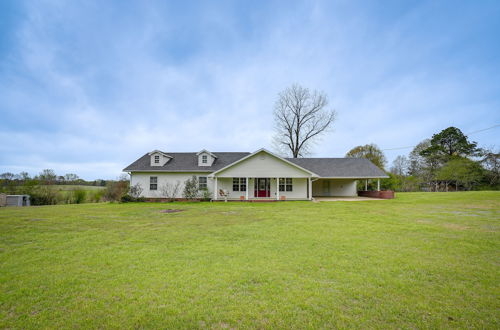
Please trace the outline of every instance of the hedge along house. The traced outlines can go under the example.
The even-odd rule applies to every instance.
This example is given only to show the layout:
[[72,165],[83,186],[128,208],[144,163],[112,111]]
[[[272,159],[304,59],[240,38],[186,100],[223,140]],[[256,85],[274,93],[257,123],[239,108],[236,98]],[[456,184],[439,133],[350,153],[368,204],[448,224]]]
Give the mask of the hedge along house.
[[[264,149],[260,149],[254,153],[242,152],[211,152],[204,150],[197,153],[167,153],[156,150],[144,155],[123,170],[129,173],[131,186],[139,184],[142,189],[141,196],[148,198],[183,198],[182,193],[185,181],[193,176],[198,178],[200,191],[208,191],[213,200],[225,199],[232,200],[310,200],[316,197],[346,197],[357,196],[356,182],[360,180],[387,178],[386,174],[367,159],[357,158],[283,158]],[[175,196],[166,196],[165,192],[177,185]]]

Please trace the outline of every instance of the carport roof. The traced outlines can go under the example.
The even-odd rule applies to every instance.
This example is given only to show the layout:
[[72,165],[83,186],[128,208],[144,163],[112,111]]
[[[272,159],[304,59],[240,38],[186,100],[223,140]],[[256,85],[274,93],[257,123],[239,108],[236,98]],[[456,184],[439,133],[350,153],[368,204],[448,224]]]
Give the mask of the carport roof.
[[367,159],[363,158],[285,158],[289,161],[313,172],[324,178],[351,178],[355,179],[374,178],[388,178],[387,174]]

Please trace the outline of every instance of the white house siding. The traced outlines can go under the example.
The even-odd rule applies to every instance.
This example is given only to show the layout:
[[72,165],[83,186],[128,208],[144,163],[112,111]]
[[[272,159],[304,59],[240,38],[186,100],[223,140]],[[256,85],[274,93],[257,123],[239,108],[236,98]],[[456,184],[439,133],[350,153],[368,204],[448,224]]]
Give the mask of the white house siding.
[[[203,172],[204,173],[196,172],[169,173],[153,172],[133,172],[131,175],[130,185],[132,186],[138,183],[140,184],[143,190],[141,194],[142,197],[151,198],[159,198],[166,197],[161,195],[161,186],[168,183],[172,184],[176,184],[177,181],[180,182],[180,187],[178,192],[175,198],[183,198],[182,194],[184,187],[184,182],[190,178],[194,175],[198,177],[201,176],[207,176],[211,173]],[[157,184],[158,190],[150,190],[150,177],[155,175],[158,179]],[[207,183],[208,189],[212,197],[213,193],[213,179],[208,178]]]
[[[287,200],[291,200],[298,199],[302,200],[307,199],[307,178],[292,178],[292,185],[293,191],[280,191],[278,196],[285,196]],[[218,189],[223,189],[229,191],[228,199],[240,199],[240,196],[245,196],[246,192],[244,191],[233,191],[232,178],[217,178],[217,185]],[[270,178],[270,197],[268,198],[276,198],[277,184],[275,178]],[[254,190],[254,186],[255,178],[249,178],[248,183],[248,198],[250,199],[255,197]],[[224,199],[219,194],[218,199]],[[263,176],[263,178],[269,178],[268,176]]]
[[303,178],[312,176],[309,172],[304,171],[297,167],[275,157],[263,151],[262,151],[246,159],[241,162],[222,171],[216,174],[217,177],[250,177],[273,178],[280,177]]
[[350,179],[319,179],[312,182],[313,197],[317,196],[317,197],[340,196],[357,196],[356,180]]

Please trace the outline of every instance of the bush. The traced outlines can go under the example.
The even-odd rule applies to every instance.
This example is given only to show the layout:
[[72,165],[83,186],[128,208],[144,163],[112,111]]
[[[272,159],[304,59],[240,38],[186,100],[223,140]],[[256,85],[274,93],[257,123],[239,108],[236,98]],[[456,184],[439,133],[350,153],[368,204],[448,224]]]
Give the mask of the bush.
[[113,182],[108,182],[108,183],[104,192],[104,198],[108,201],[120,201],[123,196],[127,193],[128,189],[128,185],[129,185],[127,181],[115,181]]
[[77,189],[72,191],[72,202],[76,204],[80,204],[85,202],[87,193],[85,190],[81,189]]
[[57,200],[58,196],[56,189],[50,186],[45,186],[41,185],[43,186],[38,186],[33,189],[32,190],[30,196],[30,201],[32,205],[53,205],[57,204]]
[[90,201],[96,203],[100,202],[103,196],[104,192],[104,191],[100,189],[95,191],[90,194],[89,199]]
[[183,194],[184,198],[189,199],[195,199],[199,197],[198,181],[196,177],[193,174],[192,178],[186,180],[184,184],[184,189]]
[[130,187],[129,191],[129,195],[135,198],[136,198],[140,197],[141,193],[142,193],[143,189],[140,183],[136,183],[136,184]]
[[133,202],[145,202],[145,198],[143,197],[134,197],[128,194],[122,196],[120,200],[122,203]]
[[207,190],[203,190],[202,193],[202,199],[205,201],[210,201],[212,197],[212,194]]

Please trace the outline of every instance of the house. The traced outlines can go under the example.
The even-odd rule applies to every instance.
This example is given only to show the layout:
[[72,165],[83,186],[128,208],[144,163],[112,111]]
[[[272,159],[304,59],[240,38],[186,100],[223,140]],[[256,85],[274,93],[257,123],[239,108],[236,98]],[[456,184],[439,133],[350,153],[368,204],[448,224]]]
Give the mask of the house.
[[379,179],[388,177],[385,172],[366,159],[358,158],[283,158],[264,149],[260,149],[255,152],[211,152],[205,149],[198,152],[166,152],[155,150],[144,155],[123,170],[129,173],[131,186],[138,184],[142,187],[141,196],[148,198],[165,198],[165,187],[172,187],[177,183],[180,187],[174,197],[181,198],[185,181],[193,176],[197,176],[200,190],[208,191],[213,200],[223,199],[236,200],[256,200],[260,199],[279,200],[310,200],[314,197],[339,196],[357,196],[356,184],[358,180]]

